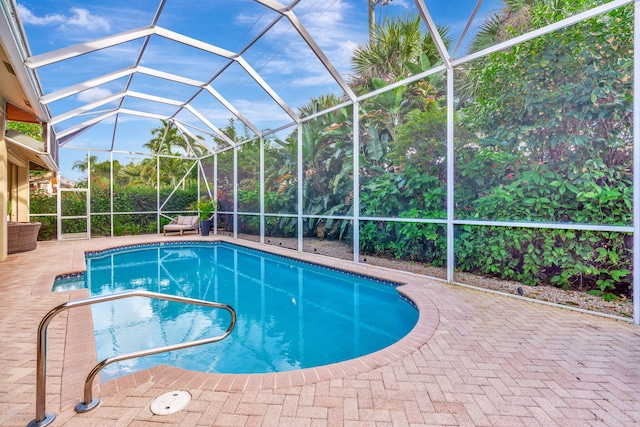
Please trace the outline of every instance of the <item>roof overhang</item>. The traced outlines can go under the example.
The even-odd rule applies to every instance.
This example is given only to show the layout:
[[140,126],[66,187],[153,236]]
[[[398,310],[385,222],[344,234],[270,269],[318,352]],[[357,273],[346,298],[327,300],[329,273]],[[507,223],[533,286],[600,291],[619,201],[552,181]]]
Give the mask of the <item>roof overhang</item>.
[[5,140],[7,144],[8,160],[12,163],[22,167],[28,167],[29,162],[33,163],[51,171],[58,171],[58,167],[50,154],[45,151],[45,143],[37,140],[14,130],[7,130],[5,136]]
[[6,102],[6,119],[10,121],[24,122],[31,123],[35,123],[39,124],[41,123],[32,111],[26,111],[20,108],[15,106],[9,102]]

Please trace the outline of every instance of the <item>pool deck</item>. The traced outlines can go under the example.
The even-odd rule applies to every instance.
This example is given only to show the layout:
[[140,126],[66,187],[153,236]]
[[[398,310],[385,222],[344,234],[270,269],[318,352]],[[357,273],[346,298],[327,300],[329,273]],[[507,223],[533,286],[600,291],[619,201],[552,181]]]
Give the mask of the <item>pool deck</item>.
[[[80,415],[73,410],[76,403],[82,399],[82,382],[96,361],[89,309],[84,308],[62,313],[49,325],[47,359],[47,411],[57,415],[51,426],[399,426],[640,426],[640,327],[623,321],[541,304],[518,296],[513,297],[447,284],[424,277],[241,241],[246,245],[406,283],[404,290],[421,310],[419,323],[408,336],[385,350],[355,360],[329,366],[286,373],[259,375],[223,375],[198,373],[162,366],[95,386],[95,395],[102,400],[97,409]],[[40,319],[55,305],[86,296],[85,290],[54,294],[49,291],[54,275],[84,270],[83,252],[128,244],[183,240],[214,240],[190,234],[180,237],[158,235],[39,243],[35,251],[10,255],[0,266],[0,426],[26,426],[35,416],[36,331]],[[185,409],[170,415],[153,415],[149,406],[156,397],[173,390],[187,390],[193,397]]]

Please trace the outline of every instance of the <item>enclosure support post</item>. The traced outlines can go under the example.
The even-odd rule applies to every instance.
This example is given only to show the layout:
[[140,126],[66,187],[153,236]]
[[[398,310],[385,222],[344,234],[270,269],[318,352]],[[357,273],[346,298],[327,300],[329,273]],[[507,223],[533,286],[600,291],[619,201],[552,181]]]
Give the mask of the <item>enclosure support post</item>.
[[87,185],[86,208],[86,217],[85,221],[86,233],[86,238],[91,238],[91,193],[92,185],[91,187],[92,177],[92,167],[93,167],[92,163],[91,150],[86,151],[88,155],[87,170]]
[[454,189],[455,182],[454,169],[455,165],[454,158],[455,153],[454,146],[454,77],[453,68],[447,69],[447,206],[447,255],[446,259],[447,263],[447,282],[451,283],[454,279],[455,255],[455,238],[454,217],[455,212]]
[[355,101],[353,104],[353,154],[353,204],[352,208],[353,214],[353,236],[352,240],[354,257],[353,260],[355,263],[359,263],[359,229],[360,207],[359,174],[359,145],[360,140],[359,131],[359,102]]
[[235,146],[232,148],[233,152],[233,238],[236,239],[238,238],[238,227],[240,222],[238,212],[238,148],[239,147]]
[[[113,163],[113,150],[110,153],[110,183],[109,181],[110,189],[110,195],[109,199],[110,209],[109,213],[110,223],[110,237],[114,237],[114,232],[113,234],[114,229],[113,224],[114,226],[114,217],[113,213],[114,207],[114,186]],[[159,212],[156,211],[157,221],[157,233],[160,234],[160,229]]]
[[[634,79],[633,116],[633,222],[634,226],[633,237],[632,265],[633,277],[633,302],[634,324],[640,325],[640,94],[640,53],[637,48],[634,51]],[[634,46],[640,46],[640,0],[634,1]]]
[[[160,156],[156,154],[156,211],[159,215],[160,211],[160,177],[161,170]],[[165,129],[165,136],[166,134],[166,127]],[[160,229],[158,229],[158,234],[160,231]]]
[[260,138],[259,150],[260,156],[259,175],[260,173],[260,208],[260,243],[264,245],[265,237],[265,206],[264,202],[265,188],[265,175],[264,171],[265,167],[265,158],[264,160],[265,150],[264,146],[265,144],[264,138],[262,135]]
[[298,196],[297,201],[297,212],[298,222],[297,226],[298,242],[297,250],[302,253],[303,249],[303,220],[302,216],[303,208],[303,182],[304,178],[303,171],[303,166],[302,128],[303,124],[299,123],[297,126],[297,138],[298,142],[297,149],[297,170],[298,174],[297,181],[297,192]]
[[214,199],[218,208],[214,216],[214,220],[213,224],[214,230],[214,235],[218,235],[218,216],[217,211],[220,206],[218,203],[218,190],[217,192],[218,184],[218,174],[217,167],[218,155],[216,152],[213,157],[213,183]]

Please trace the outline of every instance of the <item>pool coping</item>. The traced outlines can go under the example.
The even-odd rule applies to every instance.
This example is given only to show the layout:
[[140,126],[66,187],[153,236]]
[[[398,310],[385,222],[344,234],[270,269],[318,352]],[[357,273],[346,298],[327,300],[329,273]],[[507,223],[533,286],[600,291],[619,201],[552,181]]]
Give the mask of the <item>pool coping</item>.
[[428,298],[417,294],[404,286],[415,287],[410,284],[397,288],[415,303],[419,311],[419,318],[413,329],[399,341],[383,349],[357,358],[321,366],[275,373],[255,374],[223,374],[192,371],[167,365],[160,365],[100,384],[101,393],[111,394],[151,380],[157,383],[181,389],[195,388],[216,391],[242,391],[286,388],[306,385],[353,376],[371,371],[391,364],[402,359],[416,351],[430,339],[437,329],[439,322],[438,310]]
[[[187,236],[183,239],[168,238],[157,237],[140,245],[149,245],[157,243],[223,242],[329,268],[397,284],[396,289],[417,308],[419,314],[416,324],[408,334],[390,346],[360,357],[327,365],[275,373],[255,374],[224,374],[193,371],[166,365],[160,365],[105,382],[96,379],[94,387],[96,397],[113,394],[130,387],[151,381],[177,388],[222,391],[268,390],[307,385],[329,380],[344,378],[364,373],[392,364],[419,350],[436,332],[440,321],[439,311],[430,299],[417,290],[421,287],[427,286],[433,281],[427,277],[339,259],[281,248],[249,241],[233,239],[223,236],[215,236],[203,239]],[[95,340],[86,332],[86,325],[92,323],[90,310],[68,316],[64,363],[64,372],[77,371],[76,367],[83,366],[87,371],[98,362],[94,351],[86,351],[87,346],[95,347]],[[52,271],[39,277],[34,286],[33,294],[52,294],[51,289],[56,276],[81,273],[86,271],[85,250],[76,250],[73,255],[73,271]],[[76,404],[84,383],[84,376],[79,372],[62,384],[60,408],[64,409]],[[69,294],[70,300],[88,297],[88,289],[59,292]],[[112,243],[103,249],[86,252],[99,252],[117,248],[136,245],[116,245]],[[78,323],[83,323],[85,329],[78,334]],[[83,347],[84,351],[72,350]]]

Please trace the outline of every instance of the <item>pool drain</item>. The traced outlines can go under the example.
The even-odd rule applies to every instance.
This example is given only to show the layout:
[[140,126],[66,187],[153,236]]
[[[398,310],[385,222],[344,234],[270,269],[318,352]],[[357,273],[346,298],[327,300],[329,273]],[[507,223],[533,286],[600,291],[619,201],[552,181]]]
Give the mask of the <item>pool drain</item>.
[[156,398],[151,404],[151,412],[157,415],[169,415],[180,411],[185,408],[191,399],[191,394],[186,391],[176,390],[164,394]]

